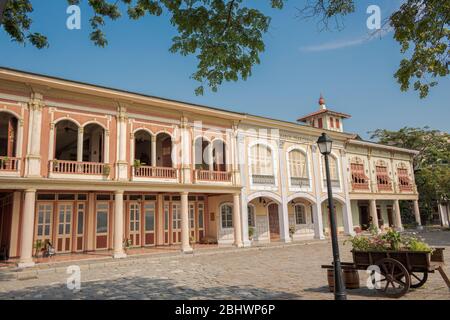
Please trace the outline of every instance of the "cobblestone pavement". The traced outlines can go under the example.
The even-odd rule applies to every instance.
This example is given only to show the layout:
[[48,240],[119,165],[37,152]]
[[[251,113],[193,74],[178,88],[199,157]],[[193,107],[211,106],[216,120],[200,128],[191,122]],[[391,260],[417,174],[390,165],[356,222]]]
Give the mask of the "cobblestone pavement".
[[[331,262],[331,244],[327,241],[316,243],[291,245],[280,248],[274,247],[261,249],[255,248],[248,250],[234,251],[204,255],[192,255],[150,259],[139,259],[109,266],[104,264],[93,265],[88,269],[81,272],[81,291],[75,292],[67,289],[66,282],[68,275],[62,272],[39,273],[38,278],[21,280],[4,278],[0,281],[0,299],[332,299],[333,295],[328,291],[326,273],[320,266]],[[450,292],[438,273],[431,274],[425,286],[419,289],[413,290],[401,299],[450,299]],[[424,232],[425,238],[433,245],[447,247],[445,258],[450,262],[450,232]],[[360,271],[361,284],[364,288],[348,291],[348,299],[383,299],[375,291],[365,288],[366,274]],[[342,261],[351,261],[350,246],[341,244]],[[450,269],[448,265],[445,270],[450,276]]]

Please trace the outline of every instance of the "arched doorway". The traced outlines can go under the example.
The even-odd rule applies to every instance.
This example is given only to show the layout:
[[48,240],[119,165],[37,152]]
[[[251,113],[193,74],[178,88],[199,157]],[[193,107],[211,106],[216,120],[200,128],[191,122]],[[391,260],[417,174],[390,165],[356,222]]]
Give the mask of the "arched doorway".
[[280,240],[280,229],[278,204],[274,203],[270,203],[267,210],[268,212],[269,225],[270,239],[272,241],[276,241]]
[[79,131],[78,125],[72,121],[68,120],[61,120],[56,125],[55,151],[54,159],[58,160],[69,161],[77,161],[78,130]]
[[156,155],[157,153],[156,161],[156,165],[159,167],[163,167],[165,168],[172,167],[172,138],[169,134],[165,133],[161,133],[157,135],[156,142]]
[[140,130],[135,133],[135,140],[134,157],[135,161],[139,161],[139,165],[148,166],[153,165],[152,160],[152,154],[151,145],[152,137],[149,132],[144,130]]
[[[334,206],[335,218],[338,234],[345,234],[344,216],[346,208],[345,207],[345,203],[335,198],[333,200]],[[323,229],[325,235],[330,236],[330,212],[328,204],[328,200],[322,201]]]
[[83,162],[89,162],[100,163],[104,162],[104,128],[97,124],[93,123],[85,126],[83,134]]

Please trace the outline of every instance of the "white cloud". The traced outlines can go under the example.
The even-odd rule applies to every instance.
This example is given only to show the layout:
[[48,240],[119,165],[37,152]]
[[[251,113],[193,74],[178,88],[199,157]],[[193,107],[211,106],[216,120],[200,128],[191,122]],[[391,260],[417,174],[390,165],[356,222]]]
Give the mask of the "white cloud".
[[301,47],[299,51],[306,52],[317,52],[334,50],[361,45],[367,42],[369,42],[375,39],[380,39],[392,31],[392,28],[388,28],[386,29],[382,29],[374,33],[367,35],[352,39],[340,40],[327,42],[320,44]]

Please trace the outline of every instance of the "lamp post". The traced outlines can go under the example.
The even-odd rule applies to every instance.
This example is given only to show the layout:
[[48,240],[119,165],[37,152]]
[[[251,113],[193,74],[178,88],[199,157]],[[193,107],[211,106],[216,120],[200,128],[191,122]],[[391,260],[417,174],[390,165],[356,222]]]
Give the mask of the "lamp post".
[[334,273],[334,281],[335,283],[334,288],[335,300],[347,300],[346,295],[344,282],[342,276],[341,262],[340,262],[338,241],[334,207],[330,174],[329,163],[329,156],[332,149],[332,144],[333,142],[324,132],[320,137],[317,142],[319,149],[321,153],[324,157],[325,162],[326,176],[328,195],[328,203],[330,218],[330,224],[332,244],[333,257]]

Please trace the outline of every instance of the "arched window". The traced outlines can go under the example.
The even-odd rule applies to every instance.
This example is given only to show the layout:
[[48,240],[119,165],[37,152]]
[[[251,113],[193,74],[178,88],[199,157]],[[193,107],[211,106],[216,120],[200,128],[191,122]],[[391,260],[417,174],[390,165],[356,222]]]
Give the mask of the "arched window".
[[271,149],[267,146],[261,144],[257,144],[251,148],[250,155],[250,160],[253,179],[253,184],[261,184],[266,185],[275,183],[273,162],[272,153]]
[[216,171],[227,171],[226,168],[226,144],[221,140],[215,140],[213,143],[213,148],[212,152],[213,158],[213,170]]
[[210,143],[202,137],[198,137],[195,141],[195,168],[198,170],[210,170],[210,157],[209,153]]
[[307,158],[305,153],[299,150],[291,150],[288,156],[291,185],[294,186],[309,186],[309,174],[308,169]]
[[156,146],[156,153],[157,157],[156,161],[158,167],[172,167],[172,139],[170,135],[166,133],[161,133],[157,135]]
[[16,155],[17,126],[18,122],[17,118],[10,114],[6,112],[0,112],[0,157],[15,157]]
[[59,160],[70,161],[77,161],[78,157],[77,158],[78,132],[79,128],[75,123],[69,120],[62,120],[57,123],[55,129],[56,134],[55,147],[55,159]]
[[222,229],[233,228],[233,210],[232,206],[228,204],[225,204],[221,206],[221,225]]
[[86,162],[102,163],[104,160],[104,129],[99,124],[92,123],[85,126],[83,132],[83,161]]
[[301,204],[297,204],[294,208],[295,212],[295,220],[297,225],[300,225],[307,224],[305,206]]
[[[329,161],[330,177],[332,186],[335,187],[340,187],[339,171],[337,159],[332,155],[328,156]],[[326,175],[325,164],[325,160],[322,156],[322,169],[324,184],[326,187]]]
[[134,142],[135,142],[134,157],[135,161],[139,161],[140,164],[146,166],[150,166],[152,157],[151,143],[152,137],[146,130],[140,130],[135,133],[135,137]]
[[254,227],[256,226],[255,221],[255,213],[254,206],[250,205],[247,206],[248,214],[248,226],[250,227]]

